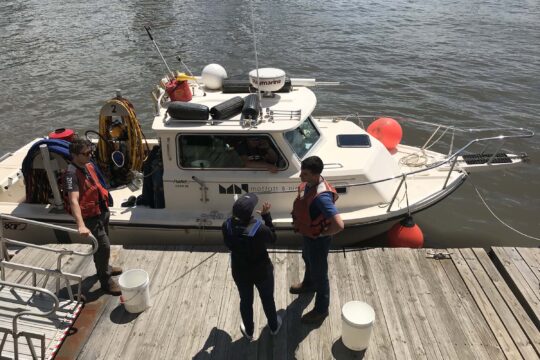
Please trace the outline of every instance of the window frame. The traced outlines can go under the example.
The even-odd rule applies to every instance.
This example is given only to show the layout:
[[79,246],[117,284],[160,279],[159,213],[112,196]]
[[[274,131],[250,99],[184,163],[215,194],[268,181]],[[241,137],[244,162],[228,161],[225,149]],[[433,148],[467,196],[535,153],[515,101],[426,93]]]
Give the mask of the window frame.
[[[283,133],[283,138],[290,148],[292,152],[297,158],[301,160],[307,156],[310,152],[316,145],[320,141],[321,137],[321,132],[315,124],[315,123],[312,116],[310,115],[301,123],[298,126],[291,130],[287,131]],[[307,149],[305,153],[300,157],[293,145],[288,139],[286,136],[287,133],[290,133],[296,131],[303,125],[306,123],[307,121],[313,128],[316,132],[317,134],[317,138],[315,142],[311,145],[309,149]]]
[[[239,170],[248,171],[269,171],[265,168],[247,167],[203,167],[205,168],[186,166],[182,166],[183,154],[183,147],[181,143],[182,137],[196,136],[219,137],[221,138],[226,137],[236,137],[240,140],[252,136],[264,137],[268,139],[272,147],[277,153],[279,158],[283,160],[284,164],[283,168],[278,168],[278,172],[287,170],[290,164],[287,158],[273,137],[270,133],[215,133],[211,134],[205,133],[178,133],[175,140],[176,146],[176,161],[178,168],[188,171],[206,171],[210,170],[215,171],[229,171],[233,170],[235,171]],[[236,147],[233,151],[237,151]],[[200,160],[206,160],[205,158]]]

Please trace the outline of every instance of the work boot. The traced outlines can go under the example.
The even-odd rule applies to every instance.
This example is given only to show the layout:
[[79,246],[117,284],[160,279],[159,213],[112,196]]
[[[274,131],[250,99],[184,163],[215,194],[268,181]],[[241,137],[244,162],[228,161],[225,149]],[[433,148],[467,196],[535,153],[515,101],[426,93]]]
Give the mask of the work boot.
[[313,288],[312,287],[304,286],[303,282],[300,282],[300,283],[292,285],[289,290],[290,293],[293,294],[297,294],[310,293],[314,292]]
[[121,290],[118,284],[114,279],[110,278],[109,279],[106,284],[102,284],[101,289],[105,292],[114,296],[118,296],[121,295]]
[[328,315],[328,311],[322,313],[318,312],[314,309],[304,315],[301,319],[301,322],[305,324],[321,324]]
[[111,266],[111,276],[117,276],[122,274],[123,273],[123,269],[121,267],[117,266]]

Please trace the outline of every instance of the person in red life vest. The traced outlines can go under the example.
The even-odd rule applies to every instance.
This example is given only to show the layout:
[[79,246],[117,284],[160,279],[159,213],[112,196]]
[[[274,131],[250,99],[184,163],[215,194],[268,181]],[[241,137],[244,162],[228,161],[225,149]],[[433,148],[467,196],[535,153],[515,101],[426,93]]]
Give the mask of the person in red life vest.
[[276,242],[276,237],[270,211],[271,206],[268,202],[264,203],[260,212],[262,220],[256,219],[251,215],[258,201],[256,194],[247,193],[234,202],[232,216],[225,221],[222,226],[222,233],[225,244],[231,252],[231,267],[233,279],[238,289],[240,298],[240,310],[242,321],[240,327],[242,333],[249,341],[253,340],[254,329],[253,314],[254,286],[258,290],[264,312],[267,318],[271,334],[276,335],[280,330],[282,323],[282,319],[277,313],[274,298],[274,283],[273,266],[267,251],[267,244]]
[[90,141],[82,139],[76,139],[68,146],[73,160],[68,166],[65,176],[64,184],[65,196],[64,202],[66,209],[75,219],[79,234],[87,237],[91,232],[98,241],[98,250],[93,256],[98,278],[104,291],[116,296],[121,294],[118,283],[111,276],[120,275],[123,270],[119,267],[113,267],[109,265],[110,251],[110,241],[108,235],[108,228],[110,213],[108,208],[109,204],[109,192],[101,185],[93,164],[89,162],[93,145]]
[[315,155],[302,160],[300,178],[302,182],[298,188],[298,194],[293,204],[293,228],[303,236],[303,246],[302,255],[305,265],[305,271],[303,281],[290,287],[290,293],[295,294],[316,292],[314,308],[302,317],[302,322],[310,324],[321,323],[328,315],[330,296],[330,291],[328,275],[328,256],[332,235],[336,234],[343,230],[344,226],[342,219],[335,206],[338,196],[334,188],[321,176],[324,166],[322,160]]

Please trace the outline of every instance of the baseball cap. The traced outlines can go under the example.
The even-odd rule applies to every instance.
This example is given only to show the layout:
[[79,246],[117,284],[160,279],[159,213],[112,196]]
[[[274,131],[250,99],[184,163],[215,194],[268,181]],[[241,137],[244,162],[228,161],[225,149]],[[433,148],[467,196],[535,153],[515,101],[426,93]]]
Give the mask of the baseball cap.
[[252,193],[247,193],[235,201],[233,205],[232,211],[232,215],[242,220],[248,220],[252,215],[254,209],[258,202],[258,198],[256,194]]

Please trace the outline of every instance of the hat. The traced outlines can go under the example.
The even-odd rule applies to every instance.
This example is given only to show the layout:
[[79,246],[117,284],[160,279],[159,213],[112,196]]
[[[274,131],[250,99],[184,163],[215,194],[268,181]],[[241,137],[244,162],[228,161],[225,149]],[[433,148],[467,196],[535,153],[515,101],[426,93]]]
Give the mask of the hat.
[[235,201],[233,205],[232,211],[232,215],[242,220],[248,220],[251,216],[255,207],[258,202],[258,198],[256,194],[252,193],[247,193]]

